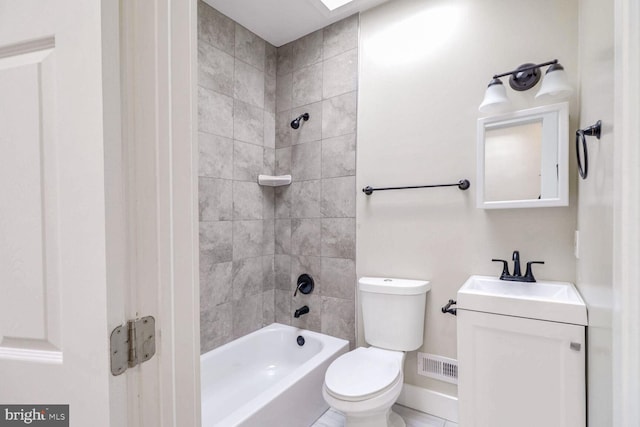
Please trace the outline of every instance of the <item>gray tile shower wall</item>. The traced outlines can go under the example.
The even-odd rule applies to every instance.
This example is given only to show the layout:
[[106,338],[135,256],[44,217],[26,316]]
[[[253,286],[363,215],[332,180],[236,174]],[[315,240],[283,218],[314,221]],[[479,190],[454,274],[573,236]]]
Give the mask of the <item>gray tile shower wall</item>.
[[[358,16],[354,15],[277,49],[277,59],[275,145],[275,170],[277,174],[293,174],[291,186],[275,188],[275,317],[276,321],[325,333],[347,339],[355,346],[355,296],[356,284],[355,261],[355,173],[358,35]],[[293,296],[297,277],[303,273],[311,274],[317,283],[313,294]],[[310,113],[310,119],[294,131],[289,125],[290,120],[306,112]],[[297,319],[293,317],[294,310],[304,305],[310,306],[310,313]]]
[[201,1],[198,5],[199,125],[200,290],[201,352],[205,352],[275,321],[275,196],[273,188],[258,187],[257,174],[275,174],[276,48]]
[[[358,17],[353,16],[281,47],[276,48],[206,4],[198,1],[199,137],[200,290],[201,352],[205,352],[275,321],[342,337],[355,344],[355,177]],[[257,186],[257,174],[293,174],[291,186],[274,188]],[[296,279],[302,273],[312,274],[316,282],[314,294],[293,296]],[[312,117],[295,131],[289,126],[290,120],[307,111]],[[310,306],[310,313],[295,320],[292,312],[303,305]]]

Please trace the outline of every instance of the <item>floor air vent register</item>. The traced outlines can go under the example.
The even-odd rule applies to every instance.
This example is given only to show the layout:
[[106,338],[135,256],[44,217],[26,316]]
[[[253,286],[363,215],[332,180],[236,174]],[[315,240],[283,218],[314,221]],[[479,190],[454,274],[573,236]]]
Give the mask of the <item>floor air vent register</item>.
[[457,360],[426,353],[418,352],[417,363],[418,374],[439,380],[455,384],[458,384],[458,364]]

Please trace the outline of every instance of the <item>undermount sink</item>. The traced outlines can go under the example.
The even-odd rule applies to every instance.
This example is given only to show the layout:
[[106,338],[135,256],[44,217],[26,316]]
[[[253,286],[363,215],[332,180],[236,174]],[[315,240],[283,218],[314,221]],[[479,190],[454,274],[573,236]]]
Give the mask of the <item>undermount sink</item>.
[[558,322],[582,325],[587,325],[587,314],[586,305],[575,287],[572,283],[564,282],[539,281],[534,283],[518,282],[501,280],[495,277],[474,275],[470,277],[457,292],[457,308],[461,309]]

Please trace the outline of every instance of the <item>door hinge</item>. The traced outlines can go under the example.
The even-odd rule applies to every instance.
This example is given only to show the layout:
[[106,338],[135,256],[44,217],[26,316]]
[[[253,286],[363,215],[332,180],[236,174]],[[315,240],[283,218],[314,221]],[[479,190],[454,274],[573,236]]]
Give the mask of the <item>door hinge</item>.
[[110,339],[110,349],[111,371],[114,376],[120,375],[125,372],[127,368],[131,368],[152,358],[156,351],[155,340],[155,319],[151,316],[147,316],[139,319],[127,321],[127,324],[117,327],[112,331]]

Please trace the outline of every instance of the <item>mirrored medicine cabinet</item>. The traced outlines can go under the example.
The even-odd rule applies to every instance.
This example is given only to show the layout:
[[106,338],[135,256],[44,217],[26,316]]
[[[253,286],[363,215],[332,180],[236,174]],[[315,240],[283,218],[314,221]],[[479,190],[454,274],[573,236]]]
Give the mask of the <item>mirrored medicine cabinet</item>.
[[477,136],[477,207],[487,209],[568,206],[568,103],[565,102],[478,119]]

